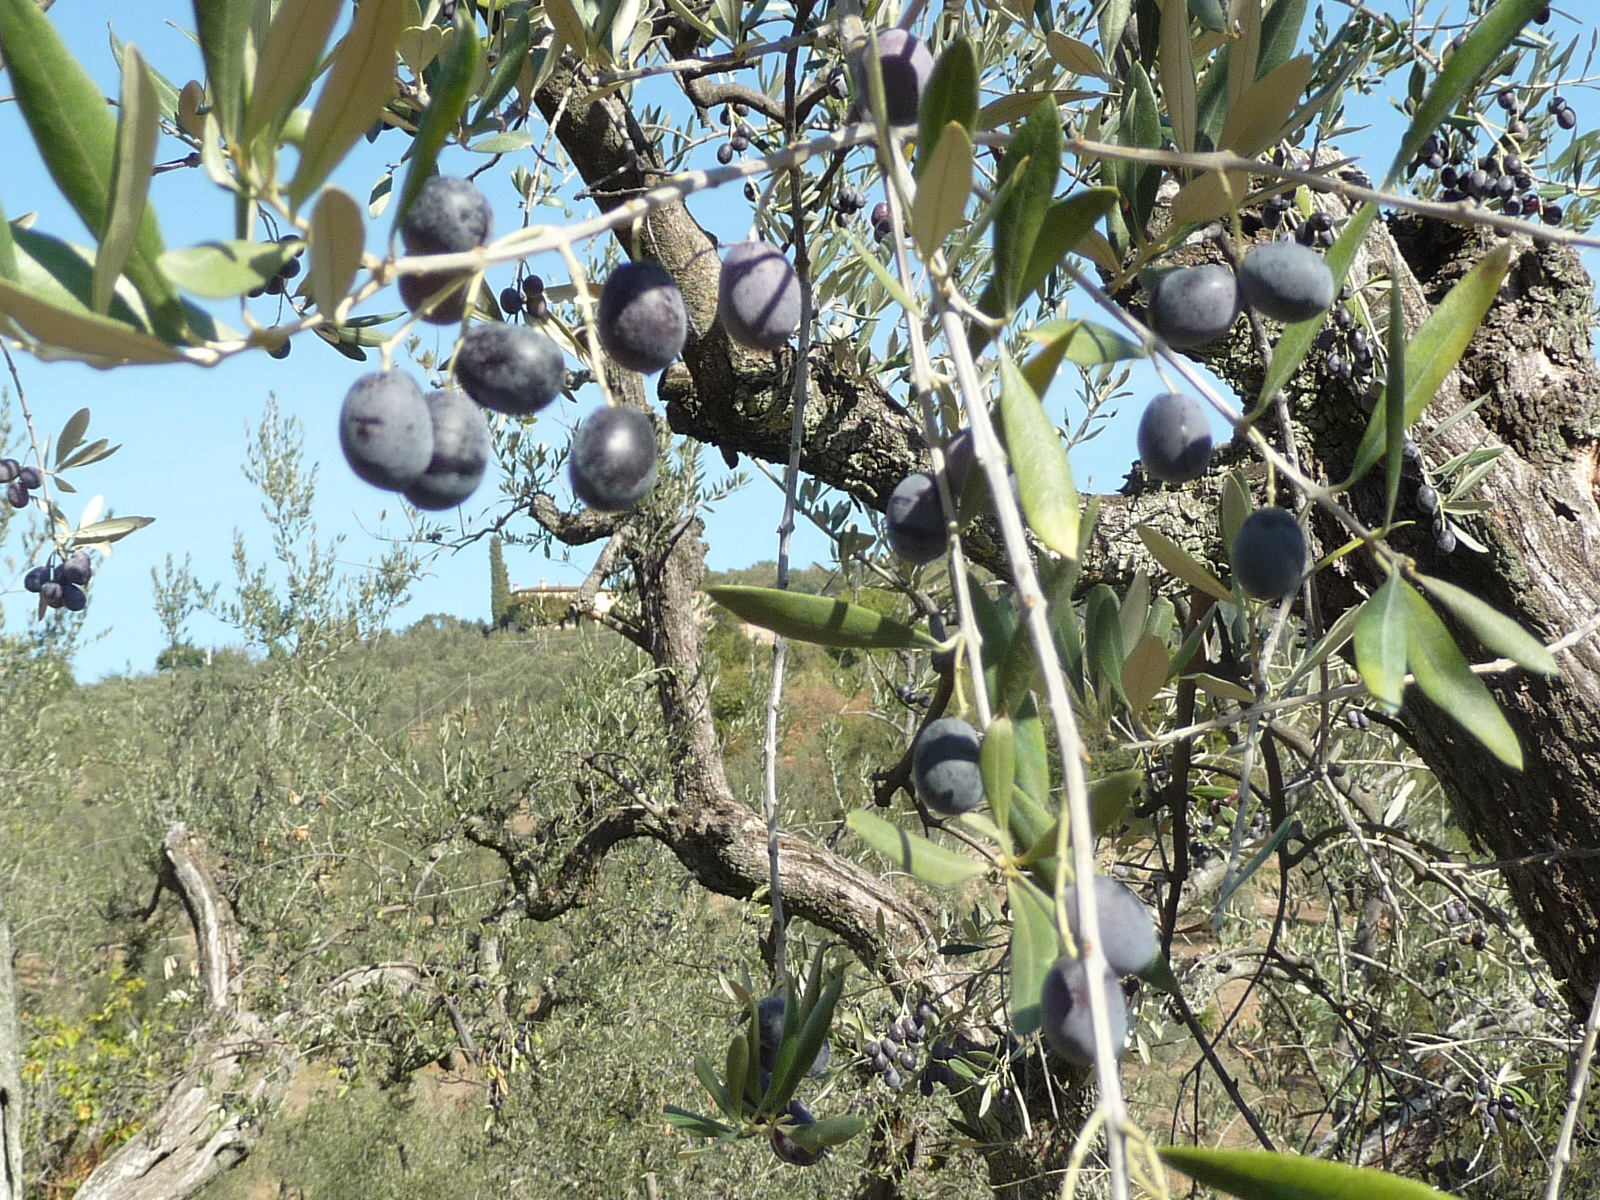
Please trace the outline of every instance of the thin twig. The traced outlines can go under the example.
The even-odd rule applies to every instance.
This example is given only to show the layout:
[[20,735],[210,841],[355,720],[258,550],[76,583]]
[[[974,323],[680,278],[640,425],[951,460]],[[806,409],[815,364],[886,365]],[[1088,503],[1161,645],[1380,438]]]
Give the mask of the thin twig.
[[1573,1063],[1569,1095],[1557,1144],[1553,1156],[1550,1179],[1543,1200],[1558,1200],[1566,1168],[1573,1160],[1573,1143],[1579,1113],[1587,1086],[1588,1078],[1600,1031],[1600,986],[1597,986],[1585,1026],[1584,1037]]

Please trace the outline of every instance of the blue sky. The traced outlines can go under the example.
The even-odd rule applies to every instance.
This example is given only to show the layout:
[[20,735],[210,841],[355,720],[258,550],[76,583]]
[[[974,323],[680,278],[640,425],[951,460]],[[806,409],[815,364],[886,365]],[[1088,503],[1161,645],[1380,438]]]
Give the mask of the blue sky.
[[[118,455],[72,476],[80,492],[63,503],[74,519],[91,496],[102,492],[117,513],[155,516],[156,524],[121,543],[95,576],[77,669],[83,680],[123,670],[148,671],[164,642],[151,605],[150,570],[171,553],[180,561],[189,554],[198,579],[231,585],[233,531],[242,531],[252,561],[267,561],[271,550],[256,494],[241,474],[249,426],[257,422],[269,396],[304,425],[307,458],[320,464],[315,513],[321,537],[346,534],[342,555],[355,569],[383,551],[375,533],[406,531],[398,498],[360,483],[345,467],[337,445],[336,419],[344,391],[366,369],[304,335],[284,362],[254,352],[213,367],[135,367],[110,372],[19,357],[18,368],[41,435],[54,432],[79,406],[93,409],[91,433],[123,444]],[[191,20],[188,4],[121,4],[108,0],[60,0],[52,14],[79,58],[110,95],[118,86],[108,40],[108,25],[178,84],[202,74],[198,51],[183,33],[161,19]],[[0,196],[11,219],[37,209],[39,228],[86,244],[92,241],[47,177],[13,103],[0,104],[0,144],[8,149]],[[708,515],[712,567],[742,566],[775,555],[781,496],[757,474],[745,490]],[[169,247],[232,233],[231,200],[198,170],[177,169],[156,176],[151,195]],[[402,625],[435,611],[478,619],[488,617],[487,544],[481,542],[458,555],[437,558],[397,620]],[[1144,397],[1156,390],[1151,373],[1135,374],[1134,395],[1102,435],[1074,456],[1081,488],[1114,490],[1133,456],[1132,433]],[[361,199],[405,142],[393,136],[359,148],[333,180]],[[580,580],[588,561],[548,562],[532,553],[508,547],[509,570],[515,583]],[[729,188],[724,194],[695,198],[698,216],[728,239],[741,237],[748,226],[748,206]],[[0,563],[0,593],[8,629],[32,618],[32,598],[20,593],[20,575],[27,562]],[[498,169],[479,180],[495,206],[502,232],[520,223],[506,169]],[[541,417],[537,437],[552,443],[564,442],[575,408],[560,403]],[[794,543],[797,564],[828,559],[826,540],[803,526]],[[235,641],[228,629],[202,616],[190,621],[190,639],[202,645]],[[443,171],[464,174],[484,160],[453,147],[440,159]],[[549,278],[565,278],[565,269],[554,256],[529,266]],[[423,326],[425,343],[447,352],[451,333]],[[388,217],[380,217],[369,229],[373,249],[388,235]],[[392,311],[402,306],[388,292],[363,311]],[[179,157],[187,148],[166,139],[157,160]],[[250,302],[259,320],[271,323],[270,299]],[[496,289],[511,280],[509,267],[489,278]],[[226,304],[217,310],[231,325],[241,324]],[[721,466],[714,450],[705,456],[708,468]],[[1374,104],[1369,118],[1382,120],[1386,109]],[[492,479],[474,500],[493,495]],[[596,402],[591,395],[576,411],[585,413]]]

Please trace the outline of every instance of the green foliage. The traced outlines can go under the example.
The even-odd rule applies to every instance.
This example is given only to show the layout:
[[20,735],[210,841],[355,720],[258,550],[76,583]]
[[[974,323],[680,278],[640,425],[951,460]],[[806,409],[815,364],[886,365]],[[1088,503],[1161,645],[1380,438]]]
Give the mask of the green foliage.
[[[891,1161],[908,1119],[967,1175],[966,1148],[1002,1148],[1052,1187],[1077,1090],[1039,1088],[1040,987],[1064,942],[1051,889],[1064,884],[1067,817],[1167,908],[1199,969],[1183,985],[1277,1138],[1350,1153],[1426,1080],[1476,1071],[1481,1099],[1441,1117],[1437,1144],[1491,1157],[1501,1195],[1534,1175],[1560,1088],[1543,1060],[1562,1029],[1536,1016],[1487,1036],[1463,1023],[1480,1000],[1509,1013],[1548,992],[1495,885],[1456,872],[1462,846],[1433,783],[1358,709],[1332,727],[1332,656],[1348,644],[1374,704],[1403,715],[1407,682],[1513,768],[1524,748],[1440,615],[1528,670],[1557,664],[1537,637],[1388,547],[1405,439],[1464,354],[1511,265],[1506,242],[1465,273],[1408,340],[1390,279],[1387,380],[1349,483],[1387,457],[1384,523],[1343,547],[1388,582],[1330,628],[1271,620],[1221,579],[1210,533],[1137,531],[1160,571],[1126,580],[1078,576],[1090,529],[1067,460],[1125,380],[1112,365],[1168,347],[1064,315],[1069,286],[1109,305],[1213,220],[1236,243],[1265,186],[1293,186],[1269,151],[1338,139],[1343,92],[1421,63],[1406,86],[1415,114],[1385,188],[1441,124],[1475,138],[1486,88],[1553,53],[1525,31],[1538,0],[1469,5],[1472,31],[1450,51],[1420,11],[1390,22],[1361,10],[1336,34],[1318,9],[1309,53],[1298,54],[1305,3],[1117,0],[1082,11],[986,12],[939,55],[909,174],[893,146],[858,152],[835,132],[852,114],[811,80],[807,110],[793,164],[772,160],[756,223],[796,212],[816,301],[819,363],[916,383],[936,437],[997,411],[1031,543],[1007,546],[1009,579],[888,561],[819,477],[798,486],[799,509],[833,537],[841,569],[801,572],[785,591],[761,568],[708,589],[740,621],[793,638],[774,759],[763,751],[771,653],[717,616],[704,658],[729,787],[751,802],[781,761],[777,823],[793,837],[854,832],[838,849],[945,890],[915,947],[888,929],[869,982],[792,991],[775,1078],[763,1088],[750,987],[704,985],[747,961],[777,897],[711,902],[663,847],[605,844],[580,915],[524,922],[562,870],[596,850],[584,837],[629,805],[657,821],[684,793],[685,718],[659,702],[663,664],[600,630],[548,631],[556,601],[513,602],[498,536],[490,542],[492,627],[536,634],[515,639],[438,616],[386,633],[419,560],[402,548],[353,577],[313,521],[316,476],[295,424],[268,405],[249,452],[273,542],[264,564],[237,537],[230,597],[172,563],[154,580],[164,674],[76,689],[59,625],[0,645],[0,752],[18,864],[16,909],[77,993],[30,978],[34,1086],[55,1088],[37,1130],[41,1144],[124,1138],[143,1090],[177,1059],[184,983],[157,990],[149,949],[163,927],[123,918],[166,821],[190,821],[224,846],[254,1004],[286,1019],[316,1094],[215,1197],[258,1191],[622,1193],[839,1195],[857,1173],[840,1153],[803,1178],[744,1152],[684,1156],[678,1130],[722,1144],[765,1136],[826,1036],[845,1054],[875,1036],[930,974],[939,981],[956,1105],[873,1093],[848,1069],[819,1084],[837,1110],[793,1140],[816,1147],[876,1126],[871,1158],[904,1194],[977,1191],[979,1183]],[[20,111],[59,186],[98,242],[93,253],[21,224],[0,226],[0,317],[33,350],[95,362],[215,361],[265,339],[219,330],[175,290],[228,298],[261,286],[291,251],[254,228],[291,222],[311,267],[290,319],[352,357],[406,348],[381,314],[347,319],[365,276],[365,226],[395,189],[392,168],[362,203],[326,182],[362,135],[410,137],[397,223],[451,141],[485,155],[515,154],[539,141],[534,93],[567,54],[616,105],[636,110],[657,64],[652,20],[625,0],[450,7],[367,0],[329,53],[340,5],[199,0],[194,9],[210,92],[177,91],[125,45],[117,118],[31,0],[0,0],[0,36]],[[903,752],[929,718],[988,720],[981,764],[991,810],[923,831],[892,812]],[[1135,1010],[1135,1116],[1211,1143],[1234,1121],[1203,1074],[1173,1093],[1196,1059],[1157,1002]],[[1424,1186],[1305,1159],[1187,1148],[1168,1160],[1246,1199],[1431,1194]],[[235,195],[236,229],[164,254],[146,199],[158,128],[175,117],[209,178]],[[644,562],[710,497],[689,453],[612,546],[649,588]],[[483,250],[474,272],[557,241],[530,209],[568,196],[544,148],[511,171],[530,226]],[[627,131],[652,180],[713,187],[669,117],[643,108]],[[735,75],[769,49],[761,7],[720,0],[672,35],[738,47]],[[880,170],[894,202],[875,247],[824,209],[822,189]],[[521,520],[562,460],[513,420],[497,432]],[[1321,322],[1290,323],[1267,347],[1257,415],[1294,384]],[[1252,441],[1276,487],[1344,504],[1280,429]],[[110,545],[146,520],[43,510],[55,541]],[[1483,1146],[1491,1095],[1542,1101],[1537,1134]],[[1044,401],[1066,362],[1083,367],[1084,421],[1065,438]],[[1342,283],[1377,219],[1373,203],[1351,213],[1326,260]],[[244,648],[199,658],[184,625],[201,608],[225,619]],[[82,412],[58,436],[56,470],[110,454]],[[1244,959],[1269,1002],[1247,1013],[1210,989]],[[1495,457],[1492,447],[1452,462],[1457,516]],[[1239,529],[1256,506],[1242,473],[1224,490],[1220,525]],[[546,324],[585,359],[565,293],[553,287]],[[1169,156],[1168,145],[1261,158],[1249,169]],[[1471,958],[1472,984],[1418,986],[1470,968],[1436,955],[1453,938]],[[618,624],[645,627],[650,605],[627,581]],[[1581,184],[1583,143],[1540,170]],[[129,956],[72,960],[69,935]],[[690,1060],[721,1117],[696,1116]],[[826,38],[806,47],[805,73],[832,69]],[[936,612],[983,648],[923,630]],[[1023,617],[1042,616],[1054,639],[1037,647]],[[775,124],[752,136],[756,154],[777,151]],[[75,1169],[51,1160],[49,1186],[71,1186]],[[1088,188],[1057,198],[1063,164]],[[974,150],[989,130],[1004,130],[1004,150]],[[1100,268],[1103,295],[1072,256]]]

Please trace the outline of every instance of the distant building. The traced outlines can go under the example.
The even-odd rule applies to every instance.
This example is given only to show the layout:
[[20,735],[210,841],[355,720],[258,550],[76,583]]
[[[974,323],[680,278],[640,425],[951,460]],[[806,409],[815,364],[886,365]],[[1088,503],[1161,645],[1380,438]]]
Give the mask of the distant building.
[[[512,586],[510,592],[510,608],[523,618],[516,623],[528,626],[564,626],[570,623],[570,610],[580,591],[580,587],[567,585],[552,585],[542,579],[537,586]],[[615,594],[605,589],[595,592],[592,604],[594,612],[601,615],[608,613],[616,602]]]

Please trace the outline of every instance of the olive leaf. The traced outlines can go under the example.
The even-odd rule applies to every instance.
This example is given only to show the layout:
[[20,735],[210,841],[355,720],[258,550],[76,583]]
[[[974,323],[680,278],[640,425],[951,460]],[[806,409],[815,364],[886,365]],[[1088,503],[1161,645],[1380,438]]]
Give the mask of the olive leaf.
[[1357,668],[1373,699],[1390,714],[1398,712],[1402,702],[1407,662],[1407,610],[1404,593],[1408,586],[1396,574],[1391,574],[1379,590],[1362,605],[1354,630],[1354,646]]
[[438,154],[450,132],[456,128],[470,98],[474,79],[482,63],[482,50],[473,18],[463,9],[458,9],[450,46],[430,91],[429,101],[412,144],[410,163],[395,214],[395,229],[399,228],[417,194],[434,171]]
[[364,0],[357,10],[352,27],[335,52],[333,66],[310,119],[297,169],[287,189],[291,200],[298,207],[317,189],[382,112],[396,91],[395,50],[401,30],[402,0]]
[[918,834],[913,833],[869,811],[856,810],[847,815],[846,824],[872,848],[891,860],[897,867],[923,882],[938,887],[956,887],[979,874],[986,868],[983,862],[968,855],[951,850]]
[[707,588],[709,597],[745,621],[800,641],[845,648],[868,649],[936,648],[940,643],[922,630],[904,624],[865,607],[839,599],[769,588],[728,585]]
[[1246,1200],[1450,1200],[1444,1193],[1421,1183],[1382,1171],[1296,1155],[1260,1150],[1217,1149],[1197,1146],[1166,1146],[1157,1151],[1164,1162],[1196,1180]]
[[307,94],[331,33],[345,7],[341,0],[281,0],[263,39],[258,40],[258,54],[250,98],[244,120],[242,141],[248,144],[264,131],[278,129],[290,111]]

